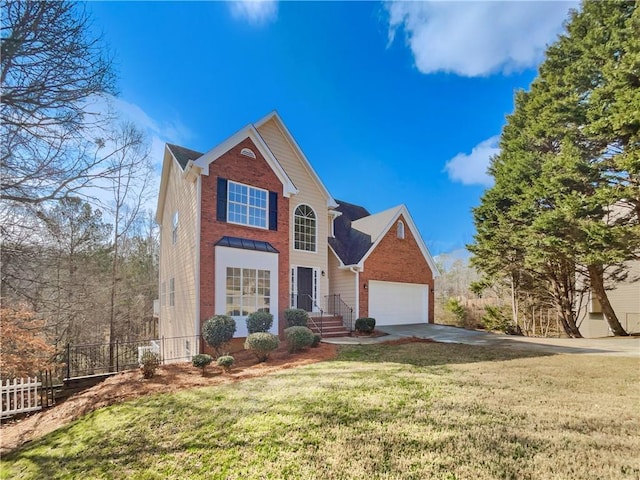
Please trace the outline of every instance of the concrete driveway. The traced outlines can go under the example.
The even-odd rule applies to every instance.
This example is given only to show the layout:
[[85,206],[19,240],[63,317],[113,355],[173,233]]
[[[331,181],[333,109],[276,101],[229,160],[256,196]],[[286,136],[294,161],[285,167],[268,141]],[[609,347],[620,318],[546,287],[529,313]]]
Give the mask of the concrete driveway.
[[340,343],[363,344],[378,343],[404,337],[411,337],[428,338],[438,342],[490,346],[505,348],[536,350],[551,353],[561,353],[635,357],[640,358],[640,337],[609,337],[593,339],[541,338],[513,336],[465,329],[435,324],[419,324],[415,325],[381,326],[377,329],[390,335],[374,339],[358,337],[348,337],[351,341],[335,342]]

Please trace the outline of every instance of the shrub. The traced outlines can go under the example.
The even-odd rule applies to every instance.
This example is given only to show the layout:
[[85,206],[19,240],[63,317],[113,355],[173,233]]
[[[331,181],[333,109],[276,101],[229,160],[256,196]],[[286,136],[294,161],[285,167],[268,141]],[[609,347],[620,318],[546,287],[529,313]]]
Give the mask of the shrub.
[[224,372],[229,373],[233,364],[235,360],[232,356],[228,355],[224,355],[217,358],[217,365],[221,367],[222,368]]
[[481,320],[487,330],[495,330],[505,332],[511,327],[511,321],[500,307],[492,306],[485,306],[485,312]]
[[267,332],[257,332],[249,335],[246,339],[244,344],[244,348],[253,352],[256,356],[259,362],[263,362],[267,360],[271,352],[278,348],[279,344],[279,339],[277,336]]
[[273,317],[272,313],[259,311],[260,312],[254,312],[248,315],[246,322],[248,333],[251,334],[259,332],[268,332],[272,326],[273,322]]
[[309,316],[305,310],[301,309],[286,309],[284,313],[285,320],[288,327],[298,326],[307,327]]
[[147,379],[152,378],[155,374],[156,370],[160,364],[160,358],[158,354],[150,351],[147,351],[142,355],[141,360],[141,367],[143,375],[143,378]]
[[312,331],[306,327],[302,326],[293,326],[288,328],[284,331],[288,346],[289,353],[294,353],[302,348],[308,347],[312,345],[314,341],[314,335]]
[[314,348],[318,347],[321,341],[321,337],[322,338],[320,334],[314,334],[313,337],[313,341],[311,345],[312,348]]
[[205,367],[209,365],[213,360],[213,357],[207,354],[200,354],[193,356],[192,361],[193,366],[197,368],[202,368],[202,373],[204,376],[205,372]]
[[223,346],[232,339],[236,329],[236,324],[235,320],[228,316],[224,315],[216,315],[206,321],[203,326],[202,335],[206,342],[213,348],[217,355],[221,355]]
[[371,333],[374,331],[376,322],[375,318],[364,317],[362,318],[358,318],[355,323],[355,331],[362,333]]
[[446,310],[454,315],[456,322],[457,326],[465,326],[465,322],[466,312],[464,306],[456,299],[452,297],[448,299],[444,307]]

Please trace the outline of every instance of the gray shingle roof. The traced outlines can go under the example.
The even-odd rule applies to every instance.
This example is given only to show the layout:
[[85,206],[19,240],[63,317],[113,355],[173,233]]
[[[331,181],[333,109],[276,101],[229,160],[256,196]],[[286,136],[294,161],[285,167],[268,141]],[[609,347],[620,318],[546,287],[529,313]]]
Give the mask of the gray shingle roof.
[[183,170],[187,166],[188,161],[192,160],[193,161],[202,156],[204,154],[187,148],[172,144],[167,144],[167,146],[171,151]]
[[363,207],[335,199],[339,206],[335,209],[343,214],[334,220],[334,232],[335,238],[329,238],[329,243],[344,265],[352,265],[357,264],[372,246],[372,240],[371,236],[364,233],[351,227],[351,223],[361,218],[369,216],[371,214]]

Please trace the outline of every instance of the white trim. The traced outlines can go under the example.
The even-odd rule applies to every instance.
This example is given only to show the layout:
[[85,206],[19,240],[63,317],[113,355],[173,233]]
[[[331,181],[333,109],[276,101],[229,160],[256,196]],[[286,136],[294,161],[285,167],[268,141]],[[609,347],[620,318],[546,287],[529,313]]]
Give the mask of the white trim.
[[315,312],[320,311],[318,299],[321,298],[321,283],[320,279],[321,275],[321,269],[314,267],[312,270],[312,297],[313,301],[312,310]]
[[[278,253],[254,251],[228,247],[215,246],[215,271],[214,275],[215,293],[215,314],[226,314],[226,268],[244,268],[270,271],[270,311],[274,319],[270,333],[278,334],[278,297],[279,293],[278,274]],[[248,333],[245,320],[246,317],[233,317],[236,321],[236,332],[234,337],[246,337]]]
[[263,156],[282,184],[283,186],[283,196],[288,197],[299,192],[294,184],[258,132],[254,126],[250,124],[237,132],[196,160],[195,165],[201,168],[203,175],[209,175],[209,165],[214,162],[224,154],[247,138],[251,139]]
[[333,198],[311,165],[309,161],[282,120],[278,113],[275,110],[270,113],[258,121],[254,123],[256,130],[273,118],[275,120],[277,125],[284,135],[290,145],[303,161],[304,166],[310,175],[327,199],[327,206],[330,208],[335,208],[339,206]]
[[[312,312],[318,312],[320,308],[318,300],[321,296],[321,268],[302,265],[290,265],[290,281],[292,282],[290,290],[290,295],[289,302],[290,308],[298,308],[297,303],[298,287],[297,282],[298,278],[298,274],[297,270],[300,268],[312,269],[312,289],[311,296],[314,303],[312,306]],[[295,305],[291,305],[293,300],[295,301]]]
[[[200,262],[201,228],[201,216],[202,210],[201,206],[202,198],[202,177],[198,176],[196,187],[197,191],[197,201],[195,245],[195,294],[195,314],[194,325],[195,329],[194,336],[199,336],[201,327],[200,312],[200,291],[201,287],[200,282],[201,275],[200,268],[201,267]],[[200,353],[200,345],[198,341],[195,349],[196,353]]]
[[364,264],[366,260],[376,248],[382,239],[401,215],[405,218],[407,225],[412,233],[421,252],[427,263],[431,269],[434,278],[440,275],[440,273],[433,258],[429,252],[414,222],[405,205],[403,203],[398,211],[389,222],[387,226],[383,229],[378,237],[367,252],[362,258],[358,264],[358,266],[364,269]]
[[[232,180],[227,180],[227,184],[226,213],[225,211],[226,219],[226,223],[261,229],[264,230],[269,230],[269,191],[265,189],[240,182]],[[247,222],[249,221],[250,195],[250,189],[258,190],[266,193],[265,225],[264,227],[257,225],[253,225],[249,223],[243,223],[229,220],[229,207],[230,199],[229,201],[230,190],[229,185],[231,183],[242,186],[247,187],[247,207]]]
[[289,299],[289,308],[297,308],[297,303],[295,301],[297,294],[297,265],[290,265],[290,271],[291,273],[290,278],[291,284],[289,292],[290,292]]
[[360,318],[359,311],[359,301],[360,297],[359,284],[359,275],[361,270],[357,266],[353,266],[348,269],[354,273],[355,273],[355,307],[354,305],[355,313],[355,319],[353,320]]
[[[293,209],[292,226],[293,224],[292,235],[292,240],[293,250],[298,252],[311,253],[315,254],[318,253],[318,216],[315,210],[312,206],[307,203],[300,203]],[[295,248],[295,222],[296,210],[303,205],[309,207],[312,211],[314,215],[316,224],[315,225],[315,250],[309,250],[299,249]]]
[[168,187],[171,159],[172,159],[178,169],[182,172],[182,168],[169,147],[165,143],[165,147],[159,192],[156,208],[156,214],[155,219],[157,224],[162,225],[162,219],[164,211],[164,207],[165,199]]

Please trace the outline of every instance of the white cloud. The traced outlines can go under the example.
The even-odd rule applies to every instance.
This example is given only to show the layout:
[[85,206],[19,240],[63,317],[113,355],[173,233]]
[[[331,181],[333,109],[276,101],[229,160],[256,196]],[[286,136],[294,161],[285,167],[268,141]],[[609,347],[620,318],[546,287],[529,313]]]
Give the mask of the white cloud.
[[403,30],[406,42],[413,54],[416,66],[421,73],[447,72],[469,77],[484,76],[497,72],[507,73],[537,65],[541,60],[546,46],[554,41],[562,30],[563,21],[567,19],[569,8],[578,6],[578,2],[534,1],[412,2],[392,0],[385,5],[389,15],[389,42],[393,42],[397,31]]
[[494,183],[492,177],[487,173],[487,169],[490,163],[491,157],[500,153],[498,146],[499,136],[494,136],[474,146],[470,154],[460,153],[446,163],[445,168],[451,180],[467,185],[479,185],[490,186]]
[[278,5],[276,0],[236,0],[229,3],[229,4],[233,17],[237,19],[244,20],[253,25],[262,25],[276,20],[278,11]]

